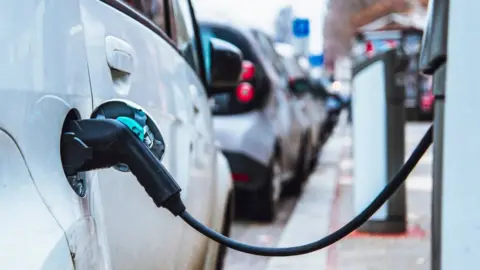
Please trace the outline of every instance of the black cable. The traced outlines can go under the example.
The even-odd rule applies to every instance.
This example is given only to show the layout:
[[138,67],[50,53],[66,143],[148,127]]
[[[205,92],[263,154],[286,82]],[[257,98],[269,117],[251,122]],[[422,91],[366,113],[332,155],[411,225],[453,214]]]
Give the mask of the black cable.
[[274,248],[268,247],[253,246],[236,241],[221,234],[207,227],[198,221],[185,210],[179,215],[184,221],[196,230],[211,239],[232,249],[246,253],[263,256],[275,256],[279,257],[301,255],[319,250],[331,245],[345,237],[357,229],[371,217],[396,191],[405,181],[410,173],[433,142],[433,123],[414,150],[411,155],[392,180],[380,193],[372,202],[372,203],[353,219],[338,230],[319,240],[311,243],[299,246]]

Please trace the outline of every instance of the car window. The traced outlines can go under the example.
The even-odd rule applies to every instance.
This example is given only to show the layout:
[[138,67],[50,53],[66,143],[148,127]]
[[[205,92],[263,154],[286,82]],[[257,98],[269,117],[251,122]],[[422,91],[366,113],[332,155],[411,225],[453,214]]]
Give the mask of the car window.
[[174,42],[175,41],[179,50],[193,69],[200,75],[201,71],[199,56],[197,48],[196,40],[197,40],[195,28],[193,15],[190,11],[190,8],[188,0],[175,0],[177,1],[172,1],[174,17],[175,26],[174,26],[176,34]]
[[268,37],[261,33],[254,31],[254,35],[258,42],[262,51],[268,59],[272,64],[275,70],[279,75],[284,77],[287,76],[287,72],[286,72],[284,64],[281,58],[275,51],[275,49],[273,43]]
[[152,21],[165,32],[167,31],[166,28],[165,13],[165,9],[164,0],[121,0],[126,3],[141,13],[146,17]]

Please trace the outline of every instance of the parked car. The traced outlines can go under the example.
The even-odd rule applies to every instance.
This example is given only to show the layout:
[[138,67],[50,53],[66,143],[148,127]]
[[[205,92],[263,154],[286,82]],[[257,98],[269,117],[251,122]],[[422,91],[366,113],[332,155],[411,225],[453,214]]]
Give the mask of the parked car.
[[[111,168],[67,177],[62,169],[61,140],[69,130],[65,124],[77,119],[106,118],[132,105],[142,107],[150,124],[157,123],[167,150],[162,162],[175,178],[182,189],[182,198],[191,213],[203,223],[221,232],[228,234],[232,187],[231,171],[225,158],[215,145],[211,114],[207,99],[209,95],[236,86],[240,75],[242,58],[240,50],[231,44],[218,39],[210,39],[208,44],[209,56],[204,56],[195,16],[189,0],[156,1],[157,7],[114,0],[42,1],[20,1],[6,0],[0,5],[5,16],[0,17],[2,41],[0,55],[4,61],[0,69],[0,209],[2,224],[0,232],[0,269],[211,269],[220,268],[224,250],[176,219],[171,214],[156,207],[133,175]],[[210,67],[204,67],[204,57],[209,57]]]
[[430,90],[423,93],[421,101],[421,107],[422,113],[431,117],[430,114],[434,113],[433,112],[434,96],[432,91]]
[[304,165],[300,161],[302,140],[305,135],[300,124],[295,119],[289,99],[287,84],[277,73],[275,65],[281,63],[273,63],[262,49],[255,34],[255,30],[231,23],[209,19],[200,21],[200,27],[204,40],[213,37],[225,40],[240,48],[244,56],[242,80],[235,91],[214,95],[212,106],[215,134],[230,165],[235,186],[236,206],[236,212],[241,216],[259,220],[270,221],[274,219],[276,214],[276,208],[283,186],[293,182],[300,181],[304,174]]
[[[258,29],[252,29],[252,33],[257,40],[261,49],[272,65],[277,75],[277,79],[283,87],[281,94],[285,94],[288,99],[289,108],[292,116],[292,124],[291,129],[294,133],[292,134],[300,134],[302,139],[300,143],[300,149],[296,164],[300,165],[296,169],[296,173],[291,181],[285,183],[284,188],[284,194],[291,195],[296,195],[300,194],[304,182],[308,176],[310,165],[311,150],[314,143],[314,138],[312,138],[312,122],[310,121],[305,102],[300,96],[292,94],[290,83],[290,75],[281,56],[276,51],[274,41],[271,36]],[[297,143],[297,135],[292,138],[294,139],[293,143]]]
[[434,107],[434,96],[432,88],[432,79],[430,78],[427,80],[425,80],[428,87],[424,87],[428,90],[422,92],[420,104],[420,112],[419,119],[422,120],[427,120],[431,121],[433,119]]
[[300,65],[293,46],[289,44],[281,43],[277,43],[275,46],[276,50],[280,55],[288,75],[289,85],[290,90],[297,100],[297,104],[307,117],[309,122],[308,129],[310,133],[306,141],[306,147],[305,164],[308,164],[310,170],[312,170],[316,164],[318,159],[318,153],[322,145],[322,130],[327,120],[326,100],[313,95],[314,90],[309,81],[308,74]]
[[349,109],[350,100],[349,96],[346,96],[341,93],[331,88],[332,83],[330,79],[324,78],[310,78],[309,82],[313,90],[314,95],[320,99],[324,100],[326,105],[327,117],[325,121],[322,126],[320,138],[323,146],[332,134],[338,122],[340,114],[343,109]]

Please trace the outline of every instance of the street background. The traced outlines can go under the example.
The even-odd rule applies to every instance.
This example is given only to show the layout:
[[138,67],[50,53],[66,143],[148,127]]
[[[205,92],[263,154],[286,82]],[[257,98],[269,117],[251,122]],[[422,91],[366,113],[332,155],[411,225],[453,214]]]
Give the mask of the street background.
[[[429,269],[430,255],[430,204],[432,180],[431,176],[432,152],[430,148],[407,180],[408,233],[396,236],[371,235],[354,233],[345,239],[327,249],[310,254],[296,257],[272,258],[253,256],[230,250],[227,252],[226,270],[248,269],[253,270],[298,269],[311,270],[354,270],[399,269],[424,270]],[[233,238],[252,244],[271,246],[286,246],[303,244],[317,240],[343,225],[353,217],[352,185],[355,183],[352,177],[353,167],[351,147],[351,128],[343,114],[334,134],[324,147],[318,167],[310,177],[302,195],[298,200],[290,199],[283,201],[278,219],[272,224],[264,224],[241,222],[236,222],[233,227]],[[410,153],[429,127],[428,123],[406,123],[406,158]]]
[[[301,55],[309,59],[309,73],[312,78],[335,78],[330,90],[347,97],[352,93],[352,68],[360,62],[374,55],[393,48],[401,47],[409,52],[409,68],[405,76],[406,104],[418,105],[422,99],[430,93],[428,81],[418,75],[418,62],[421,32],[425,23],[427,1],[419,0],[369,0],[363,1],[341,0],[331,1],[311,0],[295,1],[291,0],[261,1],[247,0],[243,1],[231,0],[220,1],[212,0],[197,0],[199,11],[206,17],[211,16],[262,29],[274,37],[277,42],[285,42],[293,45]],[[407,194],[408,232],[402,235],[388,236],[353,233],[338,243],[324,250],[302,256],[282,258],[269,258],[249,255],[230,250],[227,254],[225,270],[248,269],[315,269],[340,270],[405,269],[430,269],[430,232],[432,173],[432,153],[430,149],[406,181]],[[356,181],[352,178],[354,167],[352,156],[352,131],[344,113],[334,133],[322,150],[318,166],[298,199],[292,198],[282,201],[278,218],[272,224],[264,224],[247,221],[235,221],[231,233],[232,237],[246,243],[268,246],[288,246],[304,244],[321,238],[349,221],[354,216],[352,188]],[[415,121],[421,118],[415,110],[413,118],[410,109],[406,110],[405,153],[407,158],[430,124]],[[372,32],[379,34],[388,32],[393,29],[416,29],[415,35],[404,39],[410,41],[404,44],[387,34],[381,38],[377,37],[357,38],[357,34]],[[308,19],[310,31],[301,37],[294,33],[292,22],[296,19]]]

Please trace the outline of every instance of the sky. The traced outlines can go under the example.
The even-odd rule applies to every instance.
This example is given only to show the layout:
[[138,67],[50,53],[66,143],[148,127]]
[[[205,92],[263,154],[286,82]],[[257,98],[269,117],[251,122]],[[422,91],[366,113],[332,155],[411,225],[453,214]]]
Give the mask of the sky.
[[273,34],[273,22],[278,11],[285,6],[291,4],[293,8],[295,16],[309,19],[311,32],[309,43],[310,51],[314,53],[323,51],[323,27],[322,23],[325,12],[324,3],[325,0],[194,0],[195,7],[199,15],[208,16],[220,16],[226,18],[233,18],[237,21],[245,24],[255,26]]

